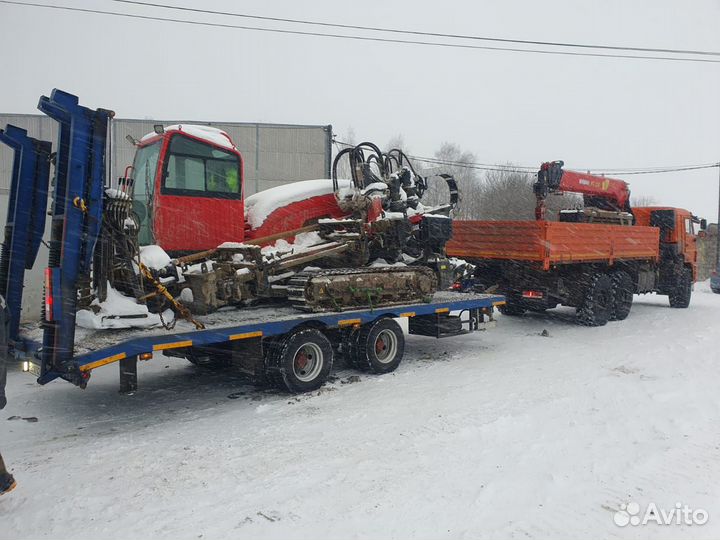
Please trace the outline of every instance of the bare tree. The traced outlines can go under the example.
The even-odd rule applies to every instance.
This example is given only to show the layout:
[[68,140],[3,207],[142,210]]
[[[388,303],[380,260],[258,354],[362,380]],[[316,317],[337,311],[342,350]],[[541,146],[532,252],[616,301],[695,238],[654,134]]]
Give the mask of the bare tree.
[[346,143],[350,145],[354,145],[357,144],[356,138],[356,134],[354,128],[351,126],[349,126],[346,133],[345,133],[344,137],[341,138],[342,142]]
[[405,146],[404,137],[400,132],[389,139],[385,147],[386,151],[394,149],[400,149],[407,154],[411,153]]
[[[460,193],[460,201],[454,217],[460,220],[535,220],[536,199],[533,191],[534,175],[517,168],[512,164],[486,171],[481,180],[479,176],[474,154],[462,151],[459,146],[451,143],[445,143],[435,155],[437,160],[446,164],[437,166],[436,172],[446,172],[455,176]],[[553,194],[546,201],[548,219],[557,220],[561,209],[582,208],[582,198],[574,194]],[[442,182],[431,185],[432,192],[426,198],[426,204],[441,204],[447,200],[446,187],[443,191]]]
[[654,197],[645,195],[636,196],[631,198],[631,207],[638,207],[655,206],[659,203]]
[[472,165],[476,158],[472,152],[464,151],[456,143],[444,142],[435,154],[435,158],[438,163],[426,163],[421,173],[428,178],[428,190],[423,199],[423,205],[437,205],[446,204],[449,200],[449,190],[444,180],[435,176],[442,173],[452,175],[457,182],[460,198],[455,214],[455,219],[470,219],[474,213],[473,208],[479,198],[481,187],[481,183],[476,169]]
[[532,189],[533,179],[531,174],[513,168],[510,164],[507,169],[487,171],[483,181],[480,199],[474,206],[472,219],[493,220],[527,220],[534,219],[536,200]]
[[[356,137],[354,129],[351,125],[345,133],[337,136],[335,147],[333,153],[333,160],[338,152],[348,145],[356,145]],[[351,173],[349,163],[347,159],[342,159],[338,164],[337,173],[339,179],[348,179],[351,177]]]

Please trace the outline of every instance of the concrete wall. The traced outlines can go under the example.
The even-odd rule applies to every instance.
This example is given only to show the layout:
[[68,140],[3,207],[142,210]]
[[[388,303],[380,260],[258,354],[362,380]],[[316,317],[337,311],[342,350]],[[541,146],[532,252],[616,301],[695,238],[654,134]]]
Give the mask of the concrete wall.
[[[126,166],[132,164],[135,148],[126,139],[127,134],[137,139],[152,131],[154,125],[191,124],[211,125],[227,131],[243,155],[245,172],[245,194],[249,195],[275,186],[295,181],[329,177],[331,153],[332,126],[292,125],[165,120],[115,119],[112,124],[111,138],[110,167],[114,178],[121,176]],[[43,268],[47,265],[47,249],[43,246],[33,269],[26,273],[23,307],[23,316],[27,321],[39,318],[42,299]],[[57,139],[57,124],[46,115],[0,114],[0,129],[10,124],[26,129],[31,137],[52,141],[55,150]],[[13,155],[12,151],[0,143],[0,224],[5,225]]]

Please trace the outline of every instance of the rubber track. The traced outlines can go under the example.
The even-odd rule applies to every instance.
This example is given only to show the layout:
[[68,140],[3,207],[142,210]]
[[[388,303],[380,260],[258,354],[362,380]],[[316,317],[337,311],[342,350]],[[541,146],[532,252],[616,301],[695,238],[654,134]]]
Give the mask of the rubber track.
[[[372,307],[381,307],[423,302],[424,298],[419,296],[415,299],[409,299],[405,296],[396,302],[383,302],[370,306],[366,303],[340,306],[336,306],[332,309],[316,305],[308,301],[306,294],[306,288],[310,281],[317,278],[338,277],[352,275],[388,274],[414,272],[430,275],[435,278],[431,269],[423,267],[387,267],[369,268],[351,268],[329,269],[314,271],[300,272],[294,275],[287,283],[288,299],[293,307],[300,310],[312,312],[331,311],[342,311],[352,309]],[[404,288],[402,292],[406,292]]]

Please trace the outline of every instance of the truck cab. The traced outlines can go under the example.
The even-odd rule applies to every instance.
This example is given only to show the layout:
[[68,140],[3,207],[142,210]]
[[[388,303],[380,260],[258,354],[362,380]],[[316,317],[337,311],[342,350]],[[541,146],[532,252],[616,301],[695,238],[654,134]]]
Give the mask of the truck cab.
[[691,270],[693,282],[697,280],[697,236],[696,225],[699,225],[701,230],[705,228],[705,220],[701,220],[693,215],[690,211],[679,208],[656,206],[658,207],[637,207],[632,209],[637,225],[644,226],[652,226],[660,228],[660,257],[663,262],[674,262]]
[[139,140],[132,170],[135,210],[140,220],[140,244],[159,244],[168,252],[197,251],[214,247],[225,241],[244,242],[245,236],[243,185],[243,161],[241,155],[228,135],[224,131],[208,126],[174,125],[167,128],[156,126],[156,131]]

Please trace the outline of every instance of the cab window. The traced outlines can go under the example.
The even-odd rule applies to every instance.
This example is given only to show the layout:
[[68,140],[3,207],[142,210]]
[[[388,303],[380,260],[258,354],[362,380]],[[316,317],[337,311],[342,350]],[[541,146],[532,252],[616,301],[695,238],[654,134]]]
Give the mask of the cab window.
[[684,221],[685,223],[685,230],[686,234],[693,235],[695,234],[694,229],[693,223],[692,223],[691,219],[686,218]]
[[241,182],[239,176],[240,164],[238,158],[235,154],[181,135],[174,135],[171,139],[165,165],[165,173],[161,191],[168,194],[194,196],[203,196],[221,198],[241,198]]

